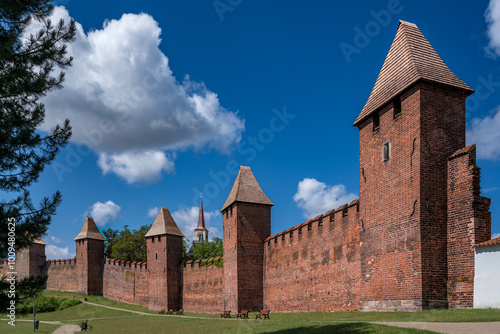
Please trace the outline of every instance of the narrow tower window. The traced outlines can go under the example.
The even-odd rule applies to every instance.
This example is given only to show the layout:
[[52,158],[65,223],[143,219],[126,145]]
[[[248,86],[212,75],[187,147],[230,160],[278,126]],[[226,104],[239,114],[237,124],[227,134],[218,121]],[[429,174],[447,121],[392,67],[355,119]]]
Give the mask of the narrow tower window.
[[385,142],[383,145],[383,161],[384,163],[389,161],[391,154],[391,147],[389,142]]
[[232,237],[231,236],[231,229],[229,226],[228,231],[228,238]]
[[394,118],[396,118],[401,115],[401,100],[399,96],[393,100]]
[[155,260],[157,260],[157,253],[155,253]]
[[377,112],[373,114],[373,131],[375,131],[379,129],[380,125],[380,116],[378,112]]

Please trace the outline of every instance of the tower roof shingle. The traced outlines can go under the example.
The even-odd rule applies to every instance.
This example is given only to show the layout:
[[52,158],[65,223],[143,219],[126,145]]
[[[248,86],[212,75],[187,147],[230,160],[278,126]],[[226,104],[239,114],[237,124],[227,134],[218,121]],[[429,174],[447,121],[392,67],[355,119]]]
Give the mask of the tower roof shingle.
[[461,89],[470,94],[475,92],[454,74],[450,70],[436,52],[428,41],[423,35],[415,24],[400,20],[397,32],[368,100],[353,125],[358,126],[375,111],[381,107],[417,81],[422,80],[439,83]]
[[159,212],[153,224],[150,229],[145,235],[145,237],[149,237],[166,234],[175,235],[183,237],[184,236],[178,227],[174,220],[169,211],[166,207],[162,207]]
[[222,213],[225,209],[229,206],[235,202],[243,202],[261,204],[273,206],[273,204],[264,193],[261,188],[259,184],[255,178],[250,168],[245,166],[240,166],[240,169],[232,188],[230,193],[226,201],[221,210]]
[[74,238],[74,240],[87,239],[92,239],[105,241],[106,240],[102,235],[98,229],[92,217],[86,217],[86,219],[82,228],[78,235]]

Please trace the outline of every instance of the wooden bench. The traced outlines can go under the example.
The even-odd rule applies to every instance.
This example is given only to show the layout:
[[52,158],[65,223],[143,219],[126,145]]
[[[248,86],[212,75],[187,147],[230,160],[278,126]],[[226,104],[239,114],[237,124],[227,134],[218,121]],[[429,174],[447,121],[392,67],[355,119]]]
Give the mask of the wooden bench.
[[174,311],[173,309],[169,309],[166,313],[168,315],[173,315]]
[[179,309],[176,313],[178,315],[183,315],[183,309]]
[[221,318],[231,318],[230,313],[231,313],[230,309],[229,311],[225,311],[219,315],[221,315]]
[[259,314],[256,314],[256,320],[257,318],[262,319],[262,316],[264,316],[264,319],[270,319],[269,315],[270,311],[271,310],[261,310]]
[[88,329],[88,320],[84,321],[86,322],[82,322],[80,326],[82,332],[83,331],[85,330],[86,332]]
[[237,316],[236,314],[237,318],[246,319],[244,318],[248,319],[248,310],[241,310],[239,314],[238,312]]
[[159,314],[165,314],[166,310],[164,309],[163,309],[159,311]]

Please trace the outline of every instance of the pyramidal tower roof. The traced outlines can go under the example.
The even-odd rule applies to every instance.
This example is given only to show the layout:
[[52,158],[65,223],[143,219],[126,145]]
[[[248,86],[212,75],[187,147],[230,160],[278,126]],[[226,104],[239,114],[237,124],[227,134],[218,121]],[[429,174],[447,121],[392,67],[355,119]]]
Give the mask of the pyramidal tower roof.
[[423,35],[415,24],[400,20],[397,32],[395,38],[389,51],[367,102],[353,125],[357,126],[375,111],[418,80],[424,80],[438,83],[462,89],[470,94],[474,92],[471,88],[457,77],[446,65]]
[[224,205],[220,211],[223,211],[229,206],[235,202],[243,202],[261,204],[270,205],[272,206],[273,204],[264,193],[261,188],[254,176],[250,168],[251,167],[240,166],[240,169],[232,188],[230,193]]
[[92,239],[105,241],[106,240],[99,231],[92,217],[86,217],[86,219],[82,228],[78,235],[74,238],[74,240],[87,239]]
[[201,197],[200,202],[199,216],[198,221],[198,227],[194,230],[206,230],[204,217],[203,206],[202,199]]
[[33,241],[33,244],[36,244],[47,245],[41,237],[38,238]]
[[179,236],[183,237],[184,236],[178,227],[169,211],[166,207],[162,207],[159,212],[156,218],[149,231],[145,235],[145,237],[150,237],[154,236],[167,234]]

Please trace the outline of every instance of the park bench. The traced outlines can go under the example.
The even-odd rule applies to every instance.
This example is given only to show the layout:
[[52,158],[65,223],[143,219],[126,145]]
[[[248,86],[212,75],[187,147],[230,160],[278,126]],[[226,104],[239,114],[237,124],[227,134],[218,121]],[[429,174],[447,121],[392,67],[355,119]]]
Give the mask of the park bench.
[[166,313],[168,315],[173,315],[174,311],[173,309],[169,309]]
[[80,326],[82,332],[83,331],[85,330],[86,332],[88,329],[88,320],[84,321],[86,322],[82,322]]
[[176,313],[178,315],[183,315],[183,309],[179,309]]
[[241,310],[239,314],[238,312],[237,316],[236,314],[237,318],[245,319],[244,318],[248,319],[248,310]]
[[264,316],[264,319],[270,319],[269,315],[270,311],[271,310],[261,310],[259,314],[256,314],[256,320],[257,318],[262,319],[262,316]]
[[230,313],[231,313],[230,309],[229,311],[225,311],[219,315],[221,315],[221,318],[231,318]]
[[165,314],[166,310],[164,309],[163,309],[159,311],[159,314]]

